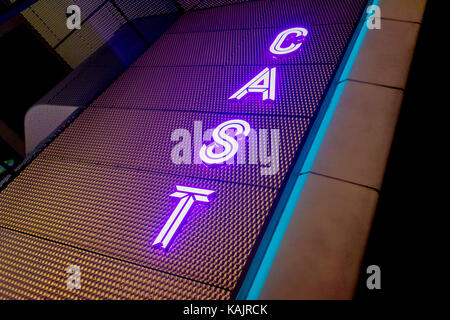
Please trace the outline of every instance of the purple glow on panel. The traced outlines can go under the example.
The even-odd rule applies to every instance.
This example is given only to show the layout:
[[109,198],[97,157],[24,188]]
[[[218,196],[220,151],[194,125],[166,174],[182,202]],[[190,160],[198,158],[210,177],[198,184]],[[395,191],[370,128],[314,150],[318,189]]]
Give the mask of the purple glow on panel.
[[[279,55],[291,53],[299,49],[308,33],[307,29],[297,27],[296,28],[292,28],[285,30],[278,35],[270,47],[270,52],[274,54]],[[291,41],[290,45],[286,47],[282,47],[282,44],[287,41],[288,36]]]
[[[246,121],[242,120],[235,119],[235,120],[226,121],[214,129],[212,136],[214,142],[207,146],[205,144],[201,146],[200,153],[200,158],[204,163],[209,164],[220,164],[230,159],[237,153],[239,146],[238,142],[236,141],[235,137],[243,136],[245,137],[249,135],[250,131],[250,125]],[[222,152],[216,153],[214,152],[217,146],[221,146],[225,148]],[[226,131],[232,129],[236,130],[233,137],[227,134]]]
[[209,201],[207,196],[215,192],[211,190],[181,186],[176,186],[177,191],[169,195],[172,197],[181,198],[178,204],[172,213],[164,226],[151,246],[160,246],[163,248],[167,248],[173,237],[176,232],[187,214],[192,207],[195,201],[208,203]]
[[239,100],[249,93],[263,93],[263,100],[269,99],[273,101],[275,100],[276,71],[276,67],[270,68],[272,69],[266,68],[262,71],[256,76],[230,97],[228,99],[235,99]]

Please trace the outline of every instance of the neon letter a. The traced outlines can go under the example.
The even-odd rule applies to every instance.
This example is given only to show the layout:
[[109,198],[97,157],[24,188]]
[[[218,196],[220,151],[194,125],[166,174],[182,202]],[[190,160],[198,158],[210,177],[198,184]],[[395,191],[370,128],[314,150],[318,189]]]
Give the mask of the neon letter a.
[[270,69],[266,68],[262,71],[255,77],[246,84],[228,99],[235,99],[239,100],[245,96],[248,93],[258,92],[263,94],[263,100],[271,99],[269,100],[275,100],[275,94],[276,72],[276,67]]

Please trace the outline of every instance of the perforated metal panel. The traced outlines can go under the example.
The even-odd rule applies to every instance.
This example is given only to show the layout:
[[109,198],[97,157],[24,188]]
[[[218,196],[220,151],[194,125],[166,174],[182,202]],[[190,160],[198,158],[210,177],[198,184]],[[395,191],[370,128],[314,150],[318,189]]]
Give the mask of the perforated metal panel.
[[[337,63],[348,38],[352,31],[353,24],[330,25],[308,27],[309,34],[302,45],[301,51],[289,56],[277,57],[270,53],[269,48],[275,37],[286,28],[277,28],[250,30],[235,30],[215,32],[181,33],[164,35],[136,61],[135,66],[193,66],[216,65],[265,65],[304,64],[319,63],[326,64]],[[168,50],[171,54],[167,55]]]
[[170,33],[175,33],[209,31],[218,31],[232,29],[252,29],[264,27],[291,27],[299,24],[308,26],[329,24],[352,23],[358,20],[367,0],[306,0],[302,1],[294,0],[277,0],[275,1],[262,1],[248,2],[236,5],[218,7],[207,10],[191,11],[187,13],[176,22],[168,31]]
[[[223,290],[197,282],[185,279],[172,275],[89,252],[32,236],[0,228],[0,299],[153,299],[227,299],[230,295],[229,291]],[[69,265],[82,265],[82,281],[80,290],[67,290],[67,269]]]
[[[31,161],[0,192],[0,235],[7,240],[0,253],[6,262],[5,275],[0,280],[0,296],[11,298],[191,298],[227,299],[234,297],[277,205],[286,182],[318,112],[365,5],[365,0],[279,0],[232,3],[236,1],[204,1],[183,16],[135,63],[118,78]],[[211,129],[230,119],[246,120],[253,130],[245,142],[240,140],[239,152],[231,164],[209,167],[199,162],[199,148],[210,139]],[[168,251],[151,245],[177,203],[171,196],[177,184],[216,191],[210,202],[193,205]],[[239,102],[227,99],[265,67],[276,67],[276,98],[274,102],[263,102],[259,93],[248,95]],[[310,31],[300,50],[289,56],[276,58],[268,53],[269,46],[278,33],[293,26],[302,26]],[[102,83],[95,81],[94,69],[110,68],[105,52],[105,64],[90,64],[85,75],[87,87],[63,88],[51,99],[61,101],[88,103]],[[65,268],[74,262],[87,272],[86,291],[70,292],[65,290]],[[146,9],[135,5],[128,9],[140,17]],[[94,278],[100,268],[96,264],[105,264],[104,273]],[[13,247],[17,241],[17,255]]]
[[105,1],[103,0],[40,0],[21,13],[30,23],[43,37],[51,46],[54,46],[72,31],[67,28],[66,23],[67,18],[66,13],[67,7],[71,5],[78,5],[81,10],[83,19],[88,16]]
[[76,30],[70,37],[59,45],[56,50],[72,67],[76,67],[78,65],[96,51],[109,40],[118,29],[127,21],[116,11],[112,5],[108,3],[105,5],[98,11],[84,24],[80,30]]
[[202,1],[197,1],[198,4],[193,8],[197,9],[208,8],[226,5],[235,4],[244,2],[248,2],[250,0],[200,0]]
[[[206,177],[217,180],[273,187],[279,187],[301,142],[309,122],[308,119],[296,118],[285,119],[253,116],[176,112],[89,108],[49,146],[40,155],[47,158],[107,165],[198,177]],[[255,131],[245,145],[244,163],[209,168],[202,163],[194,164],[203,141],[197,135],[214,128],[221,123],[237,117],[247,121]],[[190,146],[184,150],[191,153],[189,164],[177,164],[173,162],[173,156],[179,148],[174,148],[184,140]],[[259,155],[259,148],[263,148],[263,143],[267,143],[267,155],[276,151],[279,155],[278,163],[263,164]],[[271,150],[271,143],[277,139],[280,150]],[[183,135],[177,138],[178,133]]]
[[334,69],[332,65],[278,65],[277,70],[277,97],[275,101],[262,103],[261,95],[250,95],[239,101],[234,101],[227,99],[232,95],[252,78],[263,70],[264,66],[174,67],[133,67],[129,69],[97,99],[93,102],[93,106],[121,108],[129,108],[195,111],[208,112],[308,116],[312,116],[317,108]]
[[185,10],[189,10],[191,9],[200,2],[203,0],[177,0],[176,2]]
[[[140,36],[145,38],[150,43],[160,32],[161,27],[165,28],[173,19],[170,15],[177,15],[180,11],[172,0],[103,0],[87,1],[83,0],[71,1],[60,1],[40,0],[29,8],[21,13],[30,23],[69,65],[74,68],[108,42],[115,33],[119,31],[124,24],[132,25],[134,34],[130,37]],[[81,29],[70,30],[66,24],[67,17],[66,12],[69,5],[79,5],[81,13]],[[149,19],[163,15],[159,19]]]
[[150,1],[134,0],[113,0],[119,7],[123,12],[130,20],[143,17],[157,15],[172,13],[177,12],[178,9],[172,0],[154,0]]
[[147,49],[146,43],[144,41],[135,31],[131,25],[128,24],[121,26],[119,30],[115,31],[113,37],[108,40],[108,44],[103,46],[93,54],[86,60],[84,61],[83,65],[92,66],[108,67],[111,69],[116,69],[118,65],[124,67],[128,66],[135,61],[138,56]]
[[[202,179],[191,179],[181,176],[170,176],[128,169],[114,168],[102,165],[93,165],[51,161],[38,158],[0,195],[1,226],[128,261],[172,274],[232,290],[260,231],[275,195],[276,190]],[[175,190],[175,184],[192,186],[217,191],[211,206],[199,205],[193,207],[174,243],[168,251],[150,246],[176,204],[168,195]]]
[[120,70],[110,67],[95,67],[91,67],[83,68],[72,80],[52,97],[49,99],[48,103],[58,105],[83,106],[89,103],[97,95],[118,75]]

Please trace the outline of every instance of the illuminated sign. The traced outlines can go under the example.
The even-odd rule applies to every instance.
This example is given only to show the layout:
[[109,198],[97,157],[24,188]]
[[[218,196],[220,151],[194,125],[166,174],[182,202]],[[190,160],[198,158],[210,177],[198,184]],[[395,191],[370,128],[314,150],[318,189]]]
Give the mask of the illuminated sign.
[[[207,164],[220,164],[232,158],[238,151],[239,145],[235,138],[227,134],[227,130],[235,129],[234,136],[237,137],[242,136],[247,137],[250,133],[250,125],[245,121],[236,119],[224,122],[214,129],[212,136],[214,142],[209,145],[210,146],[202,145],[200,152],[200,157],[203,162]],[[220,146],[223,147],[223,151],[216,153],[216,148]]]
[[[245,121],[236,119],[224,122],[214,129],[212,136],[213,142],[207,146],[203,143],[199,153],[200,159],[206,164],[210,165],[221,164],[232,158],[237,154],[239,147],[237,139],[240,137],[247,137],[250,133],[250,125]],[[156,239],[153,244],[167,248],[167,247],[176,231],[195,201],[210,202],[206,196],[214,192],[209,190],[177,186],[177,190],[182,192],[175,192],[170,196],[181,198],[180,201]],[[249,93],[262,93],[262,100],[275,100],[276,80],[276,67],[269,68],[267,67],[263,70],[229,98],[240,100]],[[287,54],[298,50],[301,46],[304,39],[308,33],[307,29],[297,27],[285,30],[278,35],[270,47],[271,52],[278,55]],[[289,46],[285,46],[287,42],[290,42]],[[229,134],[232,129],[233,131],[232,135]]]
[[160,246],[163,248],[167,248],[176,232],[192,206],[196,201],[201,202],[209,202],[208,196],[215,192],[215,191],[197,188],[181,186],[176,185],[177,192],[171,194],[170,196],[173,197],[180,198],[180,200],[164,226],[153,243],[153,246]]
[[[274,41],[270,47],[270,52],[274,54],[279,55],[291,53],[299,49],[308,33],[307,29],[297,27],[295,28],[287,29],[279,34]],[[292,43],[286,47],[281,46],[289,40]]]
[[246,84],[228,99],[235,99],[239,100],[249,93],[263,93],[263,100],[275,100],[276,68],[274,67],[270,69],[266,68]]
[[[237,140],[241,137],[247,137],[250,133],[251,127],[246,121],[236,119],[224,122],[214,129],[212,136],[213,142],[207,146],[204,143],[200,149],[199,156],[202,161],[208,165],[213,165],[222,164],[231,159],[236,155],[239,149],[239,144]],[[166,249],[176,231],[195,201],[210,202],[206,196],[214,192],[214,191],[178,186],[176,190],[184,192],[176,192],[170,195],[181,199],[177,206],[154,242],[152,246],[160,246]],[[262,93],[262,100],[275,100],[276,80],[276,67],[269,68],[267,67],[258,74],[241,88],[228,98],[240,100],[249,93]],[[274,54],[281,55],[293,52],[300,48],[304,39],[308,33],[306,29],[297,27],[285,30],[278,35],[270,47],[270,51]],[[290,42],[288,46],[285,45]]]

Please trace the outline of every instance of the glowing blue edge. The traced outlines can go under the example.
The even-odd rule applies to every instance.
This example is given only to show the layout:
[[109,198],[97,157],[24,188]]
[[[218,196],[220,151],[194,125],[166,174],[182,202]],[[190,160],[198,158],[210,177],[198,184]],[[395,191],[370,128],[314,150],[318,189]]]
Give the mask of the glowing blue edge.
[[[379,0],[371,0],[368,4],[354,34],[340,66],[325,98],[321,109],[312,127],[299,158],[296,163],[278,203],[272,218],[267,228],[243,282],[236,297],[237,300],[256,300],[259,296],[271,267],[301,193],[314,161],[344,89],[347,80],[365,37],[368,29],[364,27],[368,16],[366,11],[369,6],[374,5],[378,5]],[[279,219],[273,219],[279,216]]]

